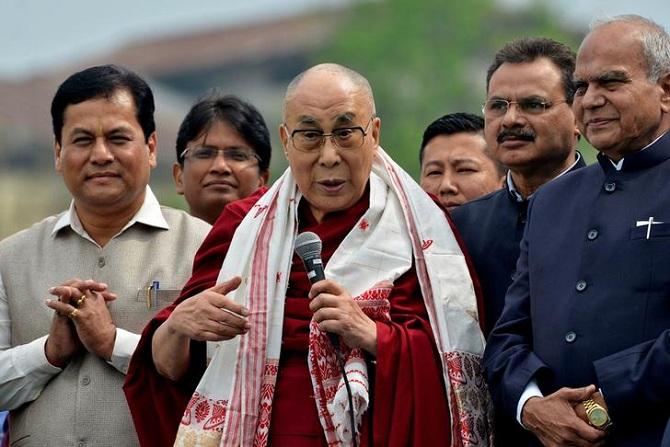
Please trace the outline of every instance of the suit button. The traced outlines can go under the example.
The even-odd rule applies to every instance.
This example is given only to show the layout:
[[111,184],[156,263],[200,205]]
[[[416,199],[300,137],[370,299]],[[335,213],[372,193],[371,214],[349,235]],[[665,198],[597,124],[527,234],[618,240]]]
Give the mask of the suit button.
[[588,240],[594,240],[598,237],[599,233],[597,229],[592,229],[588,231],[587,236]]
[[105,258],[103,257],[99,257],[97,263],[97,264],[99,268],[103,268],[106,264]]
[[616,187],[616,183],[614,182],[606,182],[604,185],[604,187],[605,191],[610,193],[615,191]]
[[565,341],[568,343],[572,343],[576,340],[577,336],[575,332],[571,331],[570,331],[566,333],[565,337]]
[[88,386],[90,383],[90,378],[87,376],[86,376],[82,378],[81,383],[84,386]]
[[581,280],[576,283],[576,290],[580,292],[584,291],[587,287],[587,285],[586,281],[582,280]]

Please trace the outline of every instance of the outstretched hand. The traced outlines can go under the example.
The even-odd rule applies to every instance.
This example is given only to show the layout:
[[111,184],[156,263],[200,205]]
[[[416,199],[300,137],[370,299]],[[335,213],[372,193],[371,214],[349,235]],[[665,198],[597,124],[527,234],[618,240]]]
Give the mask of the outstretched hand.
[[241,283],[241,277],[235,277],[227,281],[205,290],[194,296],[185,300],[176,307],[166,322],[168,330],[198,341],[217,341],[228,340],[242,334],[246,333],[250,327],[248,320],[249,311],[241,305],[228,298],[226,294],[238,288]]

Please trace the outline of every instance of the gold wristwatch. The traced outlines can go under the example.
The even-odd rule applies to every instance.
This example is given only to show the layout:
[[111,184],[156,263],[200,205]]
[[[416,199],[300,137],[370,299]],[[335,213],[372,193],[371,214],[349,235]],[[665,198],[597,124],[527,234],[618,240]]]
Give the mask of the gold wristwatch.
[[606,409],[591,399],[587,399],[582,402],[585,409],[589,424],[598,429],[605,431],[607,431],[612,425],[609,415]]

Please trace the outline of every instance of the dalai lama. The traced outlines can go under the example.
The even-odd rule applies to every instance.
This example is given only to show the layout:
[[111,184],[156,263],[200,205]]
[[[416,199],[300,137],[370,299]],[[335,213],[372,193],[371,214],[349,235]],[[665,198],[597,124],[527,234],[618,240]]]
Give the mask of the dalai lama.
[[[280,135],[290,167],[267,192],[227,205],[195,258],[193,276],[175,303],[159,313],[145,330],[129,369],[125,390],[142,445],[268,445],[277,446],[380,445],[387,446],[430,445],[475,446],[489,445],[490,402],[482,381],[480,363],[483,346],[474,287],[465,258],[442,210],[379,147],[380,127],[369,82],[359,74],[340,65],[322,63],[297,76],[288,86]],[[301,260],[293,254],[295,235],[309,230],[323,241],[322,257],[326,279],[311,285]]]

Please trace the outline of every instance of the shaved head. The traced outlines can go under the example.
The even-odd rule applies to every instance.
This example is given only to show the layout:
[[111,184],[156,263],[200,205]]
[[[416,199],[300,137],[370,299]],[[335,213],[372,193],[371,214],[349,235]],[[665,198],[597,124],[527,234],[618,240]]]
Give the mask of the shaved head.
[[286,120],[286,110],[288,102],[294,97],[298,88],[303,81],[314,75],[330,75],[336,78],[340,81],[345,80],[352,84],[358,92],[363,95],[368,101],[373,114],[375,113],[375,105],[372,90],[368,80],[359,73],[347,67],[338,64],[330,63],[324,63],[312,67],[298,74],[289,84],[286,91],[283,107],[283,119]]
[[[314,217],[319,221],[328,213],[348,209],[355,205],[365,193],[374,159],[379,147],[381,119],[374,114],[374,102],[370,85],[366,79],[354,71],[336,64],[322,64],[311,68],[297,76],[288,86],[284,104],[284,121],[279,128],[282,145],[297,186],[310,208]],[[344,130],[345,138],[336,137]]]

